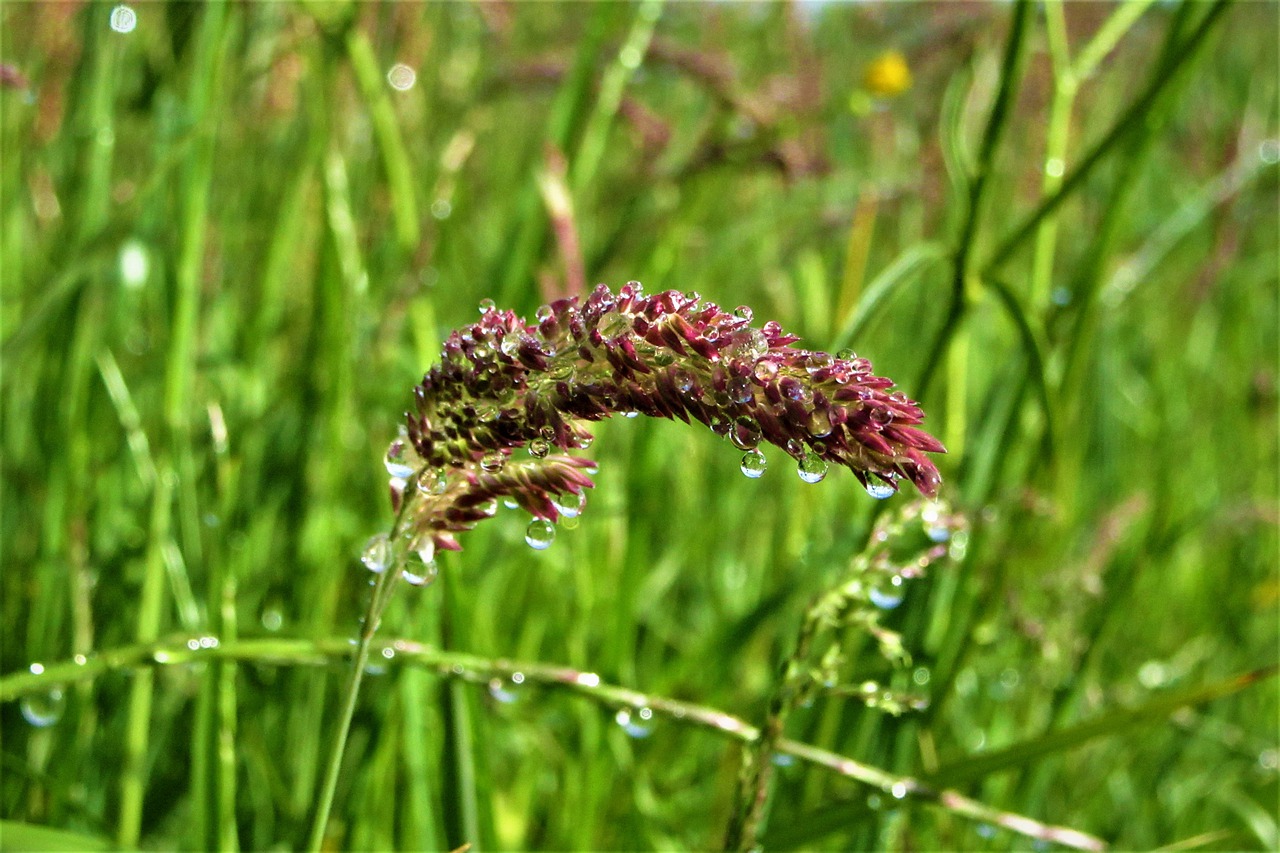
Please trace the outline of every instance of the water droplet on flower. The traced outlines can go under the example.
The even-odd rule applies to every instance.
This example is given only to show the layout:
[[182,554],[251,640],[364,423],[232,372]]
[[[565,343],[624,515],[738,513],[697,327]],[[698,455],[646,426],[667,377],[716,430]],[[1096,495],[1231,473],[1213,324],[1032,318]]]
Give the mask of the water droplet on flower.
[[405,581],[415,586],[426,586],[430,584],[437,578],[439,571],[438,562],[433,559],[423,561],[415,551],[406,561],[402,575]]
[[543,519],[533,519],[526,530],[525,541],[530,547],[536,550],[544,550],[550,547],[555,537],[555,527],[550,521]]
[[382,532],[371,537],[366,543],[361,556],[361,562],[371,571],[375,573],[382,573],[389,567],[391,560],[391,548],[387,535]]
[[54,687],[43,693],[24,696],[20,703],[20,710],[25,720],[33,726],[43,728],[53,725],[61,719],[65,706],[65,695],[61,687]]
[[857,358],[856,352],[848,347],[840,350],[836,353],[836,357],[841,360],[850,361]]
[[810,415],[808,424],[808,428],[811,435],[815,437],[824,437],[830,434],[832,430],[832,425],[829,412],[823,409],[815,409]]
[[443,468],[439,468],[423,472],[418,479],[417,488],[424,495],[433,496],[442,494],[447,488],[447,476]]
[[620,709],[615,716],[615,720],[630,737],[639,739],[647,737],[652,733],[653,710],[647,707],[643,707],[635,710],[628,708]]
[[805,365],[808,372],[812,374],[824,369],[831,367],[834,362],[832,356],[824,352],[815,352],[810,355],[807,360]]
[[902,782],[895,782],[890,789],[890,794],[896,799],[903,799],[907,796],[908,790],[906,783]]
[[504,355],[510,358],[516,357],[519,349],[519,342],[516,336],[512,335],[507,335],[502,338],[498,345],[499,351]]
[[534,458],[540,459],[544,458],[549,454],[550,446],[546,439],[536,438],[529,442],[528,449],[529,454]]
[[741,305],[736,308],[733,312],[734,316],[739,319],[745,320],[749,322],[753,319],[753,311],[749,306]]
[[895,494],[897,490],[895,486],[886,482],[874,479],[868,479],[866,486],[866,492],[873,498],[880,500],[885,499]]
[[477,406],[475,410],[477,419],[482,422],[486,422],[494,420],[498,417],[498,410],[495,405],[485,403]]
[[681,393],[688,393],[694,388],[694,379],[691,373],[682,369],[678,369],[673,375],[672,379],[677,390]]
[[784,396],[793,401],[808,404],[812,399],[812,392],[808,387],[793,379],[786,379],[781,384],[781,389]]
[[398,438],[389,445],[384,461],[385,467],[391,477],[398,479],[407,479],[412,476],[415,470],[413,464],[416,456],[406,438]]
[[506,455],[499,451],[494,451],[483,456],[481,460],[481,465],[482,469],[488,472],[495,472],[501,470],[505,463],[506,459]]
[[585,493],[570,493],[553,497],[553,504],[561,515],[570,519],[575,518],[581,514],[585,505],[586,498]]
[[486,314],[494,310],[496,307],[494,300],[486,298],[479,301],[479,312],[482,314]]
[[619,313],[612,313],[604,315],[597,328],[604,340],[612,342],[632,331],[631,321],[626,315]]
[[754,374],[758,382],[762,384],[766,384],[776,377],[778,373],[778,365],[775,361],[767,359],[761,359],[754,365]]
[[710,419],[709,426],[714,433],[720,436],[724,436],[728,434],[731,425],[728,419],[720,415],[713,415]]
[[671,351],[661,348],[657,348],[654,352],[651,358],[652,363],[657,366],[664,367],[673,364],[675,360],[675,356]]
[[760,478],[765,472],[767,468],[767,461],[764,455],[758,450],[749,450],[743,457],[740,466],[743,474],[749,478],[754,479]]
[[813,452],[805,454],[798,464],[798,476],[807,483],[816,483],[822,480],[826,475],[828,468],[827,462]]
[[549,305],[540,305],[535,311],[535,319],[540,322],[550,319],[553,313]]
[[750,382],[744,377],[734,377],[729,380],[728,387],[729,397],[734,403],[741,404],[749,403],[753,399],[754,395]]
[[732,429],[729,434],[730,439],[735,446],[742,450],[753,450],[758,444],[761,437],[761,431],[759,425],[749,417],[741,416],[736,419]]

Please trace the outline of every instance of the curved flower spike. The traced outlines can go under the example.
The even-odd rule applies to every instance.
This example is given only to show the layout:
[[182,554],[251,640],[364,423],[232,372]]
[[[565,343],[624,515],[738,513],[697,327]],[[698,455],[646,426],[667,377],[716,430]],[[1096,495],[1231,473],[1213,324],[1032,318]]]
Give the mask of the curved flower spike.
[[[729,311],[676,290],[646,296],[639,282],[630,282],[616,294],[600,284],[586,300],[564,299],[538,309],[533,324],[483,301],[480,321],[449,335],[441,361],[415,389],[416,410],[407,414],[407,432],[388,452],[394,497],[399,507],[411,480],[415,493],[404,530],[448,550],[459,547],[453,534],[492,514],[498,499],[513,500],[537,518],[555,521],[559,514],[555,496],[580,495],[592,485],[590,461],[548,453],[586,448],[593,437],[583,424],[621,413],[701,422],[748,452],[764,441],[779,446],[799,461],[801,476],[811,482],[821,479],[828,462],[849,467],[872,495],[885,498],[904,478],[932,497],[941,480],[927,453],[946,452],[936,439],[917,427],[924,413],[887,379],[872,374],[870,362],[845,351],[836,356],[790,347],[797,339],[772,322],[754,328],[749,307]],[[510,460],[513,449],[527,448],[530,460]]]

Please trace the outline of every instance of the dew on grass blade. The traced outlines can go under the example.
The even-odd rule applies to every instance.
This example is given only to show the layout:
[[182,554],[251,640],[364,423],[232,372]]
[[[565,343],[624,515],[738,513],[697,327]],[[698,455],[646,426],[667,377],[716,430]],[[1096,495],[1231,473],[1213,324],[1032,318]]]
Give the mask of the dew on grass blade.
[[530,547],[536,550],[544,550],[550,547],[555,537],[555,526],[550,521],[543,519],[533,519],[526,529],[525,540]]
[[653,710],[647,707],[642,707],[638,709],[623,708],[616,713],[615,720],[630,737],[638,739],[649,737],[653,730]]
[[496,700],[505,704],[510,704],[515,702],[520,698],[516,690],[527,680],[522,672],[514,672],[506,679],[498,677],[492,678],[488,684],[490,695]]
[[741,471],[747,477],[753,479],[757,479],[764,475],[767,468],[767,461],[763,453],[758,450],[754,449],[744,454],[741,463]]
[[61,687],[55,687],[43,693],[24,696],[20,703],[20,710],[25,720],[33,726],[42,728],[52,726],[61,719],[65,706],[65,695]]
[[809,452],[798,462],[798,476],[806,483],[816,483],[821,481],[826,475],[828,468],[828,464],[815,453]]
[[367,541],[361,556],[361,562],[371,571],[375,573],[382,573],[389,567],[391,560],[391,549],[387,534],[380,533],[373,536]]

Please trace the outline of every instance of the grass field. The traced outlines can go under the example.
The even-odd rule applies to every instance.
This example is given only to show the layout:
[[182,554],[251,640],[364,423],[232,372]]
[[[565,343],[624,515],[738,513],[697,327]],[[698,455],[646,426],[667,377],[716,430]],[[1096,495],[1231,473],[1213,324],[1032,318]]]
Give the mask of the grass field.
[[[0,6],[0,277],[1,818],[4,849],[578,849],[1058,849],[1276,849],[1280,844],[1278,469],[1280,9],[1272,3],[642,3],[279,3],[195,4],[5,3]],[[502,508],[441,558],[435,584],[395,589],[371,648],[344,750],[336,750],[353,647],[371,593],[363,543],[393,524],[383,457],[448,331],[475,321],[482,298],[526,314],[563,293],[635,279],[651,293],[676,288],[781,324],[815,350],[854,349],[924,408],[925,427],[944,442],[942,505],[922,504],[911,488],[878,502],[844,469],[808,485],[783,450],[767,446],[764,477],[743,477],[740,450],[700,425],[621,416],[592,426],[596,488],[546,551],[525,545],[528,512]],[[854,581],[845,620],[803,633],[811,604]],[[920,570],[920,521],[953,511],[947,544]]]

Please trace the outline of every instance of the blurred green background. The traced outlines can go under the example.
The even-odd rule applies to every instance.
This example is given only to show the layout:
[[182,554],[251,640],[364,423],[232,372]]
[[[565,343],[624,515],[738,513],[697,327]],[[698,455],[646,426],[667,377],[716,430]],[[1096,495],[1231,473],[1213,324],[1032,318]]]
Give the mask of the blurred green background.
[[[946,445],[944,495],[970,522],[968,548],[913,582],[883,621],[902,633],[913,665],[894,672],[856,630],[845,635],[846,675],[922,690],[929,706],[896,718],[835,691],[792,715],[787,736],[1126,848],[1277,848],[1277,563],[1277,5],[1046,3],[471,3],[3,4],[0,423],[3,427],[0,830],[7,848],[291,849],[304,843],[332,733],[345,658],[368,593],[361,543],[391,523],[382,455],[444,335],[475,318],[480,298],[525,312],[581,281],[680,289],[778,321],[815,349],[853,348],[920,402]],[[616,419],[596,429],[597,485],[580,520],[543,553],[524,545],[525,516],[509,509],[465,536],[433,587],[399,590],[381,634],[473,656],[571,666],[650,695],[709,705],[759,724],[807,602],[843,577],[881,509],[845,470],[807,486],[775,448],[763,480],[744,479],[732,445],[685,424]],[[681,849],[719,846],[731,810],[741,744],[664,714],[624,727],[605,698],[411,661],[379,668],[362,691],[328,836],[332,849]],[[781,762],[767,849],[1047,849],[1052,846],[934,804],[892,798],[811,763]]]

